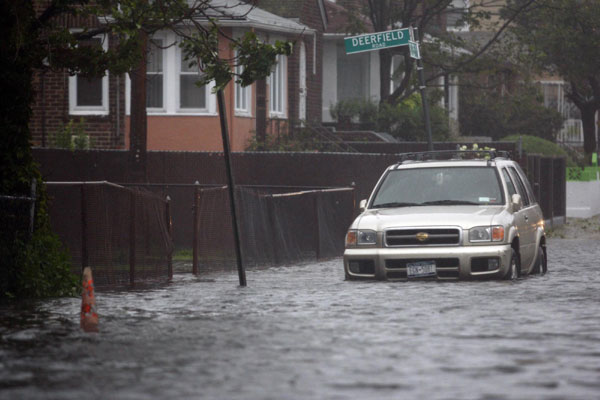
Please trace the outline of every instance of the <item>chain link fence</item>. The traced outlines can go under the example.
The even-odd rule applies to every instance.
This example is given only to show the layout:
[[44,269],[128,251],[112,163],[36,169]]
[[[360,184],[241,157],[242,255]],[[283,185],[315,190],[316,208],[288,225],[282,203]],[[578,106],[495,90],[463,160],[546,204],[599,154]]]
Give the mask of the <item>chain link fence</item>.
[[171,258],[173,250],[170,209],[169,201],[142,189],[128,188],[107,182],[47,182],[50,204],[49,211],[53,229],[69,249],[76,272],[89,265],[93,270],[95,284],[100,287],[111,287],[144,283],[166,281],[172,277],[172,265]]
[[[340,188],[313,190],[291,191],[291,188],[279,187],[264,188],[238,187],[236,191],[236,202],[238,209],[243,264],[248,267],[279,265],[290,264],[339,256],[343,254],[345,233],[355,213],[355,197],[353,188]],[[221,187],[197,188],[194,195],[193,242],[193,273],[199,273],[220,270],[232,270],[236,268],[236,262],[229,200],[226,185]]]
[[10,229],[2,229],[3,241],[10,243],[14,238],[15,232],[28,232],[30,237],[33,233],[35,218],[35,205],[37,198],[37,182],[33,180],[30,187],[30,192],[28,196],[24,195],[12,195],[0,194],[0,208],[2,212],[0,215],[0,223],[3,228],[10,227]]

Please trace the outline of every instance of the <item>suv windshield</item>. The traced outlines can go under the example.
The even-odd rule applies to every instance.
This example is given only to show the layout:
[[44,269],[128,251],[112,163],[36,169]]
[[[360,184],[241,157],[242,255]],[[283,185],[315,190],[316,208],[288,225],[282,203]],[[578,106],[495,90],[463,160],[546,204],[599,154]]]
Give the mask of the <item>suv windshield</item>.
[[499,205],[504,204],[504,198],[499,178],[495,168],[491,167],[427,167],[420,168],[392,170],[387,174],[379,188],[372,202],[371,208],[437,205]]

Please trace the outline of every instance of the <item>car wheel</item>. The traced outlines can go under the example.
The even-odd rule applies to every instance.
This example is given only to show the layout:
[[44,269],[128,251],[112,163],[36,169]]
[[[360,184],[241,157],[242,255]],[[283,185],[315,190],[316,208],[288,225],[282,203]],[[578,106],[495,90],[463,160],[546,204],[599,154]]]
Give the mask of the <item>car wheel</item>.
[[345,270],[345,280],[348,281],[352,281],[356,280],[356,278],[352,276]]
[[520,263],[518,254],[514,249],[510,250],[512,251],[510,263],[509,268],[505,276],[504,277],[505,280],[516,280],[519,276],[519,265]]
[[545,249],[544,247],[540,245],[538,249],[538,255],[535,266],[533,272],[541,275],[545,274],[547,271],[547,259]]

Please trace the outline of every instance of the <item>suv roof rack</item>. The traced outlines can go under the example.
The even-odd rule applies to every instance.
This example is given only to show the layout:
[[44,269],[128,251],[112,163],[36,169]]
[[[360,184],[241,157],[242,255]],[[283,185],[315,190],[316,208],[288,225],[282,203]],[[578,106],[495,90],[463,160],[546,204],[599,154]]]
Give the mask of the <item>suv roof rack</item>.
[[[440,150],[436,151],[412,152],[400,154],[399,165],[406,161],[417,161],[440,160],[466,160],[483,159],[489,161],[498,158],[510,159],[510,154],[508,151],[488,150]],[[474,157],[461,157],[464,155],[471,155]]]

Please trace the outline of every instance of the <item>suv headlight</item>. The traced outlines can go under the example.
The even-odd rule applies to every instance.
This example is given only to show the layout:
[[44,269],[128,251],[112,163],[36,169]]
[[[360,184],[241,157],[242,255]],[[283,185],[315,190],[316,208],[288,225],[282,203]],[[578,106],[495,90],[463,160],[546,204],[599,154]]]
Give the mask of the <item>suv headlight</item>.
[[377,238],[377,233],[372,230],[349,230],[346,236],[346,240],[345,242],[346,246],[367,245],[372,245],[376,244]]
[[469,229],[469,242],[499,242],[504,240],[504,226],[481,226]]

